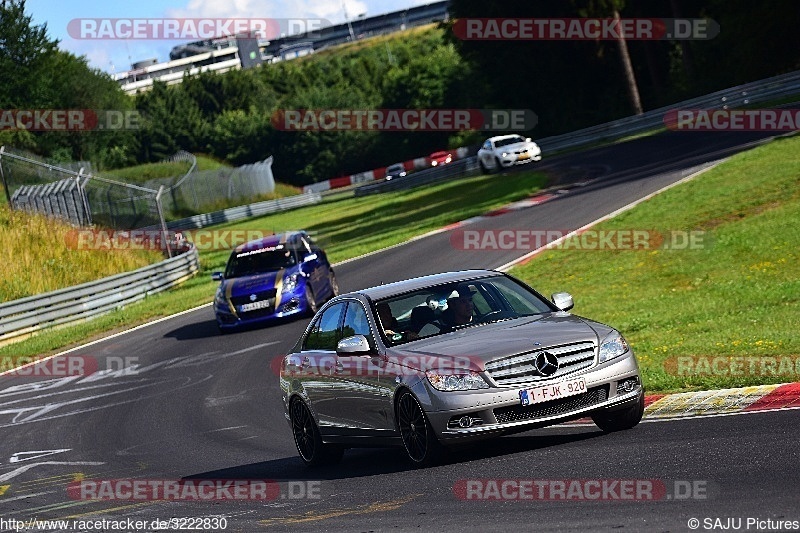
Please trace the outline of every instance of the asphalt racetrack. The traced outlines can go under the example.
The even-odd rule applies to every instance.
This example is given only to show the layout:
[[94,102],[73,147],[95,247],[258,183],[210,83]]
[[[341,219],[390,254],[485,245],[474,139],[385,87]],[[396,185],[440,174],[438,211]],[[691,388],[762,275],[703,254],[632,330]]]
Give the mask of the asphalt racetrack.
[[[453,453],[443,465],[419,470],[408,467],[400,450],[375,449],[349,450],[339,465],[310,471],[299,460],[281,406],[278,379],[270,363],[293,345],[308,322],[304,320],[220,337],[209,306],[89,346],[72,353],[99,359],[101,368],[119,368],[118,372],[60,378],[0,377],[0,518],[21,520],[67,518],[71,520],[166,520],[172,517],[227,517],[227,531],[476,531],[581,531],[585,530],[690,531],[690,519],[698,518],[700,531],[713,520],[763,520],[800,520],[800,427],[797,410],[643,423],[631,431],[606,435],[590,425],[559,426],[506,437]],[[543,204],[476,222],[469,229],[575,229],[768,137],[759,133],[668,133],[544,160],[542,164],[573,170],[569,175],[580,179],[581,169],[591,169],[595,180]],[[469,268],[496,268],[523,254],[519,250],[467,251],[453,245],[451,232],[444,232],[337,266],[336,272],[342,292],[430,273]],[[130,479],[158,480],[200,479],[275,480],[280,489],[271,500],[235,501],[89,500],[67,490],[82,479]],[[519,480],[580,481],[572,489],[584,491],[582,497],[566,499],[563,486],[547,482],[526,493]],[[632,499],[623,487],[632,479],[642,493]],[[592,480],[606,485],[602,493],[588,492]]]

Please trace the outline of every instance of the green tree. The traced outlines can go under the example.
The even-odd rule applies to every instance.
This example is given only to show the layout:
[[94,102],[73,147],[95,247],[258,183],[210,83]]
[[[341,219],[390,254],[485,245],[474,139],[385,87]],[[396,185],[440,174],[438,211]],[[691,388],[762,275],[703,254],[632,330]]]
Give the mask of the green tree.
[[144,115],[143,126],[137,133],[140,148],[139,160],[150,162],[162,160],[180,150],[198,151],[204,147],[208,127],[196,102],[183,91],[178,88],[167,87],[165,83],[156,81],[151,90],[139,95],[136,101],[136,107]]
[[25,13],[25,0],[5,0],[0,5],[0,77],[0,108],[8,109],[48,105],[42,81],[52,75],[52,64],[58,41],[48,38],[46,23],[39,26],[32,24],[32,17]]

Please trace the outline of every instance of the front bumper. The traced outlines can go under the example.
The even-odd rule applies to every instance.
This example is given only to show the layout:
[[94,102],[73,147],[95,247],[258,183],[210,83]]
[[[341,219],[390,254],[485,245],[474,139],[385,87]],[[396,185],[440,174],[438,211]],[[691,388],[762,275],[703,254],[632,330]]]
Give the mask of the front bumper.
[[[644,394],[634,353],[630,351],[619,358],[568,376],[585,378],[587,387],[586,393],[547,402],[538,403],[523,407],[520,405],[519,392],[520,388],[488,389],[484,391],[446,392],[436,391],[426,380],[422,380],[417,387],[425,387],[418,396],[425,409],[434,431],[442,442],[457,443],[483,439],[493,436],[530,430],[580,418],[603,411],[612,411],[633,406]],[[463,427],[453,423],[467,416],[478,423]],[[631,390],[624,390],[621,384],[635,379],[635,384]],[[535,385],[547,385],[547,381]]]
[[505,157],[506,158],[501,157],[500,160],[503,167],[510,167],[520,165],[528,164],[528,163],[541,161],[542,157],[540,151],[539,153],[533,154],[529,157],[524,159],[518,159],[518,157],[515,153]]
[[264,323],[297,315],[303,315],[309,311],[308,304],[305,297],[305,284],[298,284],[297,288],[290,292],[282,294],[277,307],[267,311],[243,312],[232,313],[228,305],[222,306],[217,302],[213,303],[217,324],[221,329],[230,330]]

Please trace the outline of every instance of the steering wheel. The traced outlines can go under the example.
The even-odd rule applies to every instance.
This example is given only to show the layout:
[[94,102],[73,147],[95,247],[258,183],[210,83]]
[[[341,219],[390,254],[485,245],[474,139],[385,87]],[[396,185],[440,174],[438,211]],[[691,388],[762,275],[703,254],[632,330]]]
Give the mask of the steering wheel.
[[480,315],[477,317],[480,321],[484,321],[484,322],[501,318],[503,318],[506,312],[502,310],[494,310],[482,315]]

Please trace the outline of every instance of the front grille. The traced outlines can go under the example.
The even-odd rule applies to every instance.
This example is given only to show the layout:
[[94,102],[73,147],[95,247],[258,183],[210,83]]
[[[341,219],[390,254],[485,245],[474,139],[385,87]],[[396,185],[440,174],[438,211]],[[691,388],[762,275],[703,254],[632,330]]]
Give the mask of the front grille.
[[525,406],[517,405],[499,408],[492,410],[498,423],[505,423],[557,416],[592,406],[605,401],[608,397],[608,385],[592,388],[583,394],[542,403]]
[[[231,297],[232,304],[237,308],[241,305],[257,301],[274,299],[277,291],[273,287],[273,289],[258,291],[246,294],[247,295]],[[251,300],[250,297],[251,294],[255,294],[256,296],[255,300]],[[256,311],[262,311],[261,309]]]
[[[487,363],[485,368],[493,380],[500,386],[516,386],[546,379],[553,379],[593,366],[595,355],[595,345],[592,341],[583,342],[540,349],[527,353],[510,356]],[[547,376],[540,375],[533,363],[537,354],[545,351],[555,355],[559,363],[559,368],[554,374]]]

